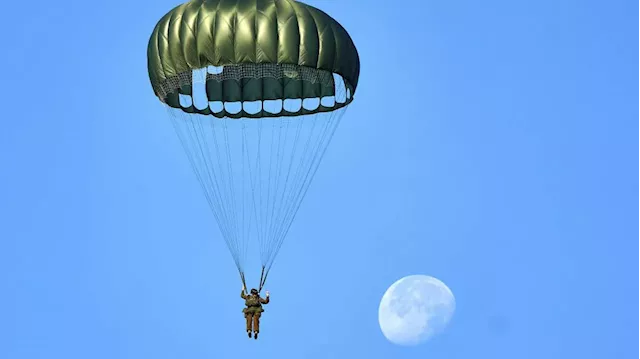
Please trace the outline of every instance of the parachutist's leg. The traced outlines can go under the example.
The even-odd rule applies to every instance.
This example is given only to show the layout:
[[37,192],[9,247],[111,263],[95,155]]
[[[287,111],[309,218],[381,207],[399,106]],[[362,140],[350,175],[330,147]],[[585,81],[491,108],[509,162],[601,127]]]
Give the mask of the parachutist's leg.
[[260,313],[256,313],[253,317],[253,325],[254,335],[254,339],[257,339],[259,331],[259,325],[260,317]]
[[252,314],[248,313],[245,314],[246,322],[246,330],[249,338],[251,338],[252,324]]

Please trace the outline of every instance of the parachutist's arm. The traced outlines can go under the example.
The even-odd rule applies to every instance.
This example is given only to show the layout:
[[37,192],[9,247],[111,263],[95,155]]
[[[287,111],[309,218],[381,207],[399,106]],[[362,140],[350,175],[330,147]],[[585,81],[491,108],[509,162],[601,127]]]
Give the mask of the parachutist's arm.
[[244,290],[242,290],[241,293],[241,297],[242,299],[246,299],[246,295]]
[[269,296],[268,297],[267,295],[265,299],[261,298],[259,299],[261,304],[268,304],[269,302]]

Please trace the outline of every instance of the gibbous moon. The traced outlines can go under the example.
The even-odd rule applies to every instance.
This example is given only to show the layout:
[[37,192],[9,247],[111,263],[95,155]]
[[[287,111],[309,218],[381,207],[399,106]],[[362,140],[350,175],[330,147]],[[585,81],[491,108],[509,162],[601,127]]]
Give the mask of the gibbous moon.
[[422,275],[411,275],[398,280],[389,287],[383,296],[379,308],[379,322],[382,333],[390,342],[400,345],[417,345],[443,331],[453,316],[455,309],[455,298],[450,289],[441,281],[433,277]]

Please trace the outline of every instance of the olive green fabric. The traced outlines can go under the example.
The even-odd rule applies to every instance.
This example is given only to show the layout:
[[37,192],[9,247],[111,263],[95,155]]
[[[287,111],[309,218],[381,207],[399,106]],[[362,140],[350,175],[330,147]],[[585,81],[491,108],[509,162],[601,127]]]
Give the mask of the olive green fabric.
[[[151,83],[157,96],[170,106],[179,108],[178,94],[191,94],[191,71],[209,66],[224,66],[224,71],[237,66],[271,67],[269,71],[250,71],[246,77],[228,78],[224,76],[221,81],[210,80],[211,73],[207,76],[206,89],[208,100],[229,102],[283,99],[318,98],[334,95],[332,83],[313,81],[318,77],[332,77],[332,72],[344,77],[346,87],[353,95],[357,86],[360,67],[358,53],[350,37],[344,28],[325,13],[315,8],[293,0],[192,0],[173,9],[160,20],[154,29],[148,44],[148,70]],[[217,117],[255,117],[272,116],[266,111],[251,115],[242,111],[236,115],[225,112],[214,114],[207,108],[200,110],[192,106],[183,110],[192,113],[212,114]],[[303,109],[294,113],[284,113],[275,115],[296,115],[334,110],[351,102],[351,95],[345,103],[329,108],[322,106],[311,111]],[[296,67],[293,71],[280,68],[287,65]],[[273,67],[281,73],[274,75]]]
[[243,309],[243,313],[248,314],[253,314],[265,312],[261,304],[269,304],[269,298],[267,295],[266,299],[262,299],[259,295],[248,294],[250,295],[245,294],[244,289],[241,293],[241,298],[245,300],[245,304],[246,308]]
[[264,310],[261,305],[258,307],[248,307],[243,309],[243,313],[248,314],[255,314],[264,312]]

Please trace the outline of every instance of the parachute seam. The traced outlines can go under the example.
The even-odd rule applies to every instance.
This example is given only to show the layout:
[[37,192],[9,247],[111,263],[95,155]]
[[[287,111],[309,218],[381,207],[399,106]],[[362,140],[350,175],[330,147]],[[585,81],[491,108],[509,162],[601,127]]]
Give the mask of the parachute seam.
[[334,54],[332,66],[334,68],[336,68],[336,64],[337,60],[339,57],[339,49],[335,26],[334,24],[331,24],[330,27],[332,31],[334,48]]
[[203,3],[201,2],[199,7],[198,8],[196,15],[194,18],[194,38],[196,53],[196,58],[197,66],[198,68],[202,67],[202,65],[200,57],[201,52],[199,46],[198,35],[200,31],[201,23],[201,18]]
[[219,32],[218,29],[220,25],[220,14],[219,9],[220,5],[220,1],[219,0],[216,4],[215,14],[214,19],[214,26],[212,26],[212,31],[211,36],[213,41],[214,47],[214,56],[218,58],[214,59],[218,62],[220,61],[221,55],[219,55],[220,52],[218,46],[217,48],[218,43],[216,40],[215,34]]
[[275,55],[275,61],[271,61],[278,64],[280,63],[280,59],[279,55],[280,51],[280,39],[279,35],[280,29],[279,18],[278,1],[274,0],[273,5],[274,3],[275,13],[275,19],[276,29],[275,36],[276,38],[274,43],[276,48]]
[[[187,65],[191,67],[195,67],[190,63],[189,58],[187,54],[187,50],[189,46],[189,43],[186,32],[190,31],[192,35],[194,40],[196,39],[196,34],[193,28],[193,24],[188,21],[184,21],[184,10],[181,16],[182,18],[179,37],[185,37],[181,39],[183,56]],[[184,36],[182,29],[184,28],[188,29],[184,31]],[[186,11],[186,9],[188,5],[184,7]],[[196,49],[196,55],[197,53],[197,47]],[[187,4],[192,4],[191,2]]]
[[[317,51],[315,51],[315,67],[318,68],[319,61],[320,47],[321,42],[320,41],[320,37],[319,32],[318,25],[310,10],[310,8],[306,7],[302,7],[303,11],[307,13],[309,19],[310,19],[309,23],[312,24],[315,30],[314,32],[316,37],[316,41],[314,42],[318,44],[317,49]],[[298,63],[301,63],[300,59],[299,59]],[[308,54],[308,49],[307,52]]]
[[[232,12],[232,20],[230,26],[229,26],[232,33],[233,58],[232,62],[237,63],[238,59],[237,42],[238,44],[237,37],[238,32],[237,30],[239,21],[238,20],[238,11],[239,1],[237,0],[234,6],[234,10]],[[242,85],[240,90],[242,91]]]

